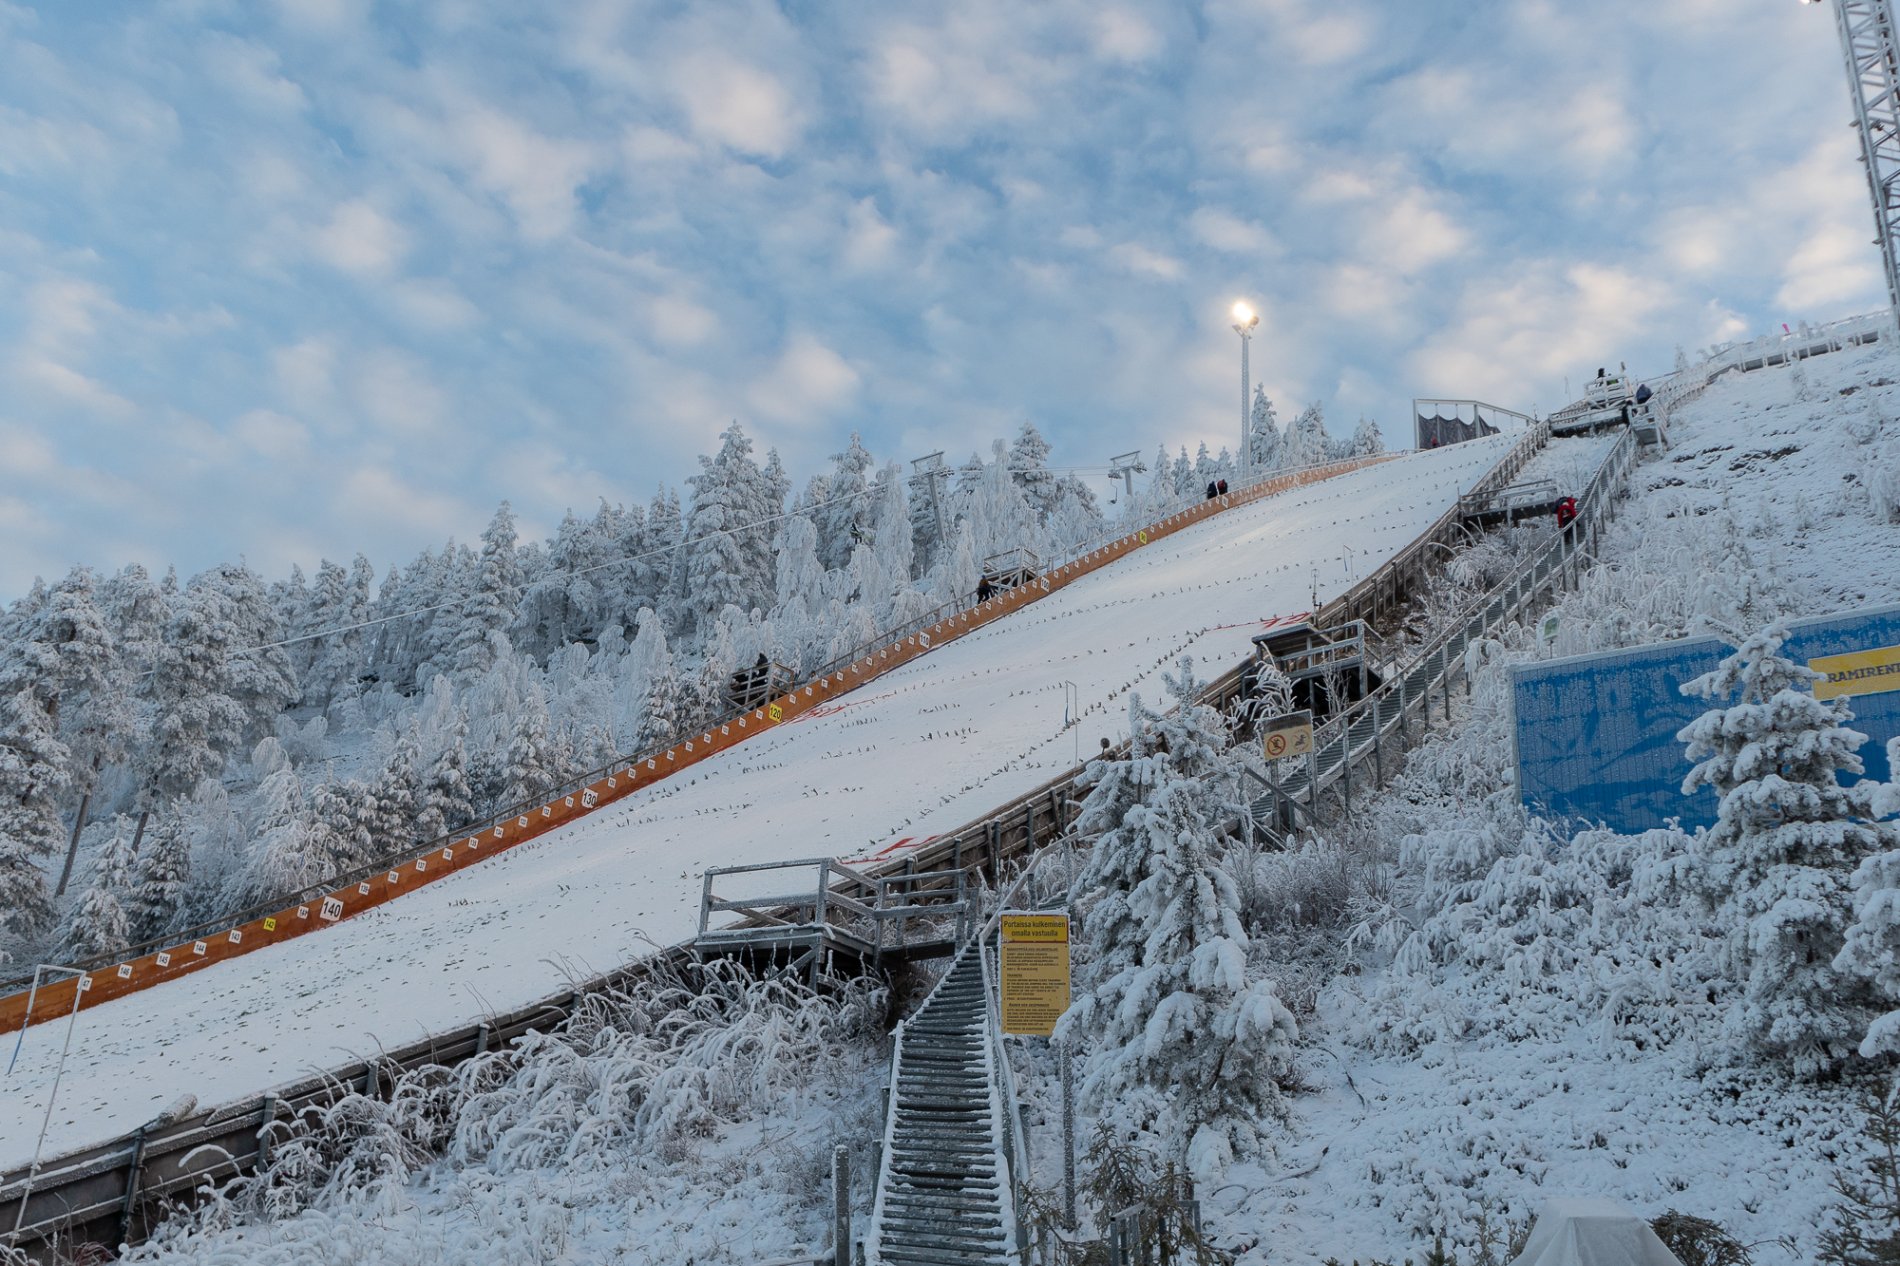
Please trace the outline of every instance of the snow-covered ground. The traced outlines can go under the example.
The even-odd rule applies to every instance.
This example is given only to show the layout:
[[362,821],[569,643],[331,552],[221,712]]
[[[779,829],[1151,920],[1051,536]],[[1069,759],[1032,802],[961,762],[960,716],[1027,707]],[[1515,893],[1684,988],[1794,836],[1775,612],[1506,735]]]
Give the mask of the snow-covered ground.
[[[1413,455],[1246,507],[1175,535],[870,685],[858,695],[697,766],[685,776],[342,925],[82,1013],[45,1147],[50,1156],[127,1132],[188,1091],[207,1104],[234,1101],[337,1063],[555,993],[568,981],[689,937],[696,922],[700,872],[710,866],[817,856],[863,857],[957,827],[1043,782],[1125,729],[1124,705],[1131,690],[1159,697],[1158,670],[1187,654],[1221,670],[1242,658],[1263,621],[1301,612],[1343,590],[1417,536],[1510,447],[1497,438]],[[29,1160],[60,1049],[59,1029],[33,1029],[0,1101],[0,1168]],[[1075,683],[1083,713],[1079,727],[1064,727],[1064,682]]]

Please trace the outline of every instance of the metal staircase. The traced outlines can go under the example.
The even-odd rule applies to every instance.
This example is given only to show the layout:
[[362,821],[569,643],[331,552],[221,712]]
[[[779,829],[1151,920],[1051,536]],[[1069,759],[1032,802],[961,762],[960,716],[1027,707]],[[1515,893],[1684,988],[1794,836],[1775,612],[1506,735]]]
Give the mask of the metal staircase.
[[1022,1137],[1007,1059],[999,1045],[989,957],[979,940],[971,940],[918,1011],[897,1028],[883,1156],[866,1245],[868,1266],[1001,1266],[1021,1260],[1015,1216],[1015,1179],[1021,1168]]

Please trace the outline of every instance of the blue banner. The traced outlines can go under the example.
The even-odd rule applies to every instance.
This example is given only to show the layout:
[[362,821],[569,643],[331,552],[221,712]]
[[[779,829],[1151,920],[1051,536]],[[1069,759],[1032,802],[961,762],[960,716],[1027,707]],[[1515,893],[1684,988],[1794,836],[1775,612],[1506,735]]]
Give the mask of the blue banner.
[[[1675,734],[1714,704],[1681,694],[1679,686],[1716,667],[1731,651],[1721,640],[1706,637],[1518,666],[1512,670],[1518,792],[1527,808],[1542,817],[1575,825],[1600,823],[1622,833],[1638,833],[1677,818],[1686,829],[1714,824],[1716,796],[1707,788],[1685,797],[1680,788],[1691,767]],[[1900,606],[1792,622],[1782,653],[1798,662],[1900,645]],[[1890,779],[1885,744],[1900,733],[1900,691],[1856,695],[1845,700],[1856,717],[1850,726],[1870,737],[1858,752],[1869,778]]]

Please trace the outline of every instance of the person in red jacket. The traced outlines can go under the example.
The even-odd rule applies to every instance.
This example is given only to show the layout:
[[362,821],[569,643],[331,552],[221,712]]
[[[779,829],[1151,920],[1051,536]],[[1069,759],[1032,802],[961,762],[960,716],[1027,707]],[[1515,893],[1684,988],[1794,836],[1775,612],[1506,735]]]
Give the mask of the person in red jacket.
[[1570,496],[1565,496],[1559,500],[1556,506],[1555,514],[1557,525],[1560,531],[1569,525],[1577,517],[1577,508],[1575,498]]

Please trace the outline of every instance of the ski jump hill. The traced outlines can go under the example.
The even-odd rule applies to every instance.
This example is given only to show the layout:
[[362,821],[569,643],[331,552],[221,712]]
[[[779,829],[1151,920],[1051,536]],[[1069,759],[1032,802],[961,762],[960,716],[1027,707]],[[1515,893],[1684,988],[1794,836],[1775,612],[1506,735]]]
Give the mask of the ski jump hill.
[[[701,873],[710,868],[824,855],[881,866],[1047,782],[1126,734],[1129,697],[1165,704],[1160,673],[1190,655],[1206,680],[1249,655],[1253,635],[1347,591],[1413,542],[1513,451],[1513,436],[1492,437],[1354,466],[1324,478],[1288,477],[1187,510],[1052,569],[1035,582],[899,640],[760,709],[677,745],[668,777],[666,753],[646,754],[607,777],[334,894],[348,915],[330,927],[317,900],[204,940],[96,972],[59,1073],[72,991],[44,990],[0,1098],[0,1171],[26,1166],[37,1147],[49,1158],[129,1133],[189,1093],[210,1106],[304,1079],[346,1061],[432,1037],[459,1023],[543,999],[580,979],[690,939],[698,924]],[[0,1029],[20,1029],[23,999],[13,998],[12,1022],[0,1011]],[[57,1076],[56,1110],[43,1117]]]

